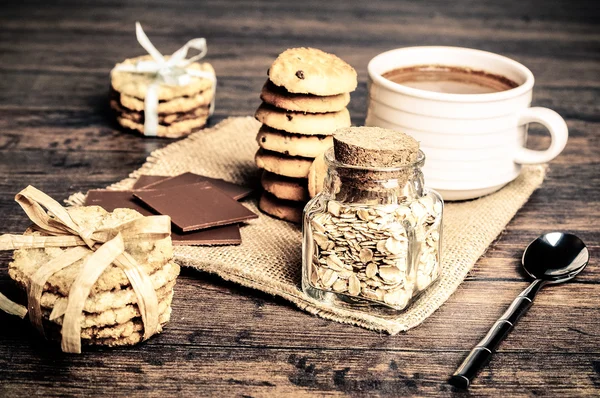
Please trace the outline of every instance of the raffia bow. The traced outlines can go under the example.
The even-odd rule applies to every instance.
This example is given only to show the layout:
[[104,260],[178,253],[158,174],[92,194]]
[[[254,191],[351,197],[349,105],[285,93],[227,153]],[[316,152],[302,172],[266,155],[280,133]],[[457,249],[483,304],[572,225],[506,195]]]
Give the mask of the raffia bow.
[[32,276],[27,286],[28,308],[15,303],[0,294],[0,309],[8,313],[24,317],[28,311],[31,323],[43,334],[41,302],[44,287],[49,278],[57,272],[86,257],[78,275],[71,286],[65,306],[56,304],[49,318],[54,319],[64,315],[63,319],[61,348],[64,352],[81,353],[81,323],[84,305],[96,281],[110,265],[114,264],[123,270],[134,291],[144,327],[144,341],[159,331],[158,299],[150,278],[132,256],[125,252],[124,241],[145,240],[159,240],[170,236],[171,221],[169,216],[150,216],[136,219],[111,228],[92,230],[82,227],[72,219],[66,209],[47,195],[32,186],[29,186],[16,195],[15,199],[34,224],[33,229],[43,232],[46,236],[4,234],[0,236],[0,250],[14,250],[24,248],[69,247],[62,255],[40,266]]
[[[159,100],[158,95],[161,84],[173,86],[184,86],[190,84],[192,76],[210,79],[212,83],[213,95],[208,114],[213,115],[216,81],[216,76],[211,72],[195,70],[188,67],[193,63],[203,58],[207,52],[207,46],[206,39],[202,38],[192,39],[166,59],[153,45],[143,30],[139,22],[136,22],[136,36],[139,43],[148,53],[152,57],[151,61],[139,61],[134,64],[119,64],[112,71],[136,73],[149,75],[154,79],[147,90],[144,102],[144,134],[148,136],[157,136],[158,123],[158,106]],[[199,54],[186,59],[189,49],[199,50]]]

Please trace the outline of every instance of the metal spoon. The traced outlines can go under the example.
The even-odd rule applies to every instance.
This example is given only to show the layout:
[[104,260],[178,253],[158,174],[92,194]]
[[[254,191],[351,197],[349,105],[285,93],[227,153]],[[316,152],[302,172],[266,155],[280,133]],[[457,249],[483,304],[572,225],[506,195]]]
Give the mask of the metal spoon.
[[475,375],[491,358],[495,350],[513,328],[518,319],[528,310],[539,290],[547,284],[556,284],[571,280],[585,268],[589,260],[589,254],[586,246],[581,239],[574,235],[560,232],[551,232],[539,237],[529,244],[523,255],[522,264],[526,273],[535,279],[524,291],[520,293],[507,310],[490,329],[487,334],[471,351],[449,380],[450,384],[460,388],[467,388]]

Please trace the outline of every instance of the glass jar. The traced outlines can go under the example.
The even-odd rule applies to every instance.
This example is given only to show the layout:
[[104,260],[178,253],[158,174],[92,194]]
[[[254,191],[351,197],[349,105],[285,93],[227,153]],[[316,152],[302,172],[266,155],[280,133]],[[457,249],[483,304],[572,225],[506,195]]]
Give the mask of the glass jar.
[[328,169],[322,192],[312,199],[305,208],[303,223],[303,259],[302,286],[305,293],[314,298],[335,305],[355,308],[374,313],[392,314],[403,310],[438,278],[440,272],[443,202],[438,192],[424,188],[424,181],[421,169],[426,158],[420,150],[415,163],[403,167],[379,168],[362,167],[344,164],[335,160],[333,147],[324,155]]

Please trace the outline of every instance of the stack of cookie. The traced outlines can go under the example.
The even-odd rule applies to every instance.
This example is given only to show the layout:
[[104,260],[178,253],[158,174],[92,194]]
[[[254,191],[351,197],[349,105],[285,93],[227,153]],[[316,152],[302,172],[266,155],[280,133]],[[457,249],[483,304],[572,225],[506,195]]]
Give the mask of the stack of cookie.
[[[135,292],[122,269],[112,264],[101,275],[92,287],[90,295],[85,301],[81,325],[81,333],[82,345],[92,345],[113,346],[132,345],[142,341],[144,330]],[[173,260],[171,238],[150,241],[146,240],[125,241],[125,249],[149,276],[155,290],[159,304],[159,324],[163,326],[170,320],[173,291],[180,268]],[[53,274],[44,286],[41,300],[42,318],[45,333],[50,339],[60,341],[63,316],[70,290],[89,254],[83,258]],[[42,248],[15,250],[13,262],[9,266],[9,276],[25,289],[38,269],[52,260],[65,255],[66,251],[73,248],[46,247]],[[84,225],[92,230],[106,228],[110,229],[143,216],[131,209],[118,209],[111,213],[97,206],[67,208],[70,217],[79,225]],[[24,235],[39,236],[44,233],[30,229]]]
[[[214,93],[213,81],[206,78],[189,76],[190,83],[184,86],[173,86],[161,84],[158,91],[158,98],[159,102],[157,107],[158,121],[157,136],[175,138],[184,136],[203,127],[206,123],[209,116],[210,105],[213,99]],[[144,135],[145,112],[144,114],[146,96],[149,86],[155,82],[151,74],[134,73],[117,69],[122,65],[135,65],[136,63],[150,60],[149,55],[126,60],[122,63],[116,65],[111,74],[111,92],[110,105],[116,114],[118,123],[124,127],[138,132]],[[189,65],[188,69],[202,71],[214,74],[214,70],[209,63],[200,63],[196,62]]]
[[357,88],[357,74],[353,68],[335,55],[311,48],[294,48],[284,51],[272,64],[268,73],[269,78],[262,89],[261,96],[263,102],[255,114],[256,119],[263,124],[258,133],[257,140],[260,147],[255,158],[257,166],[263,170],[262,183],[264,190],[259,203],[260,209],[275,217],[294,222],[300,222],[303,208],[309,197],[307,186],[307,177],[314,158],[332,146],[332,133],[339,128],[349,127],[351,123],[349,113],[346,107],[350,100],[350,93]]

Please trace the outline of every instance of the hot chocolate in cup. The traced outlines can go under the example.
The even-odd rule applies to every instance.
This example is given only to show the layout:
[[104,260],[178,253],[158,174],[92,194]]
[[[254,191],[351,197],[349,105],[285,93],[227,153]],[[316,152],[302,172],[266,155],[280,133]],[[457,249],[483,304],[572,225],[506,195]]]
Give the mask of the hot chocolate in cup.
[[[472,49],[453,47],[408,47],[393,50],[380,54],[371,60],[368,66],[369,78],[369,101],[365,125],[399,130],[416,138],[427,158],[423,171],[426,185],[438,191],[446,201],[471,199],[491,193],[518,177],[522,165],[548,162],[561,153],[567,143],[568,129],[562,117],[550,109],[530,106],[534,81],[533,73],[520,63],[498,54]],[[550,146],[544,150],[533,150],[525,148],[528,123],[539,123],[547,128],[552,138]]]

